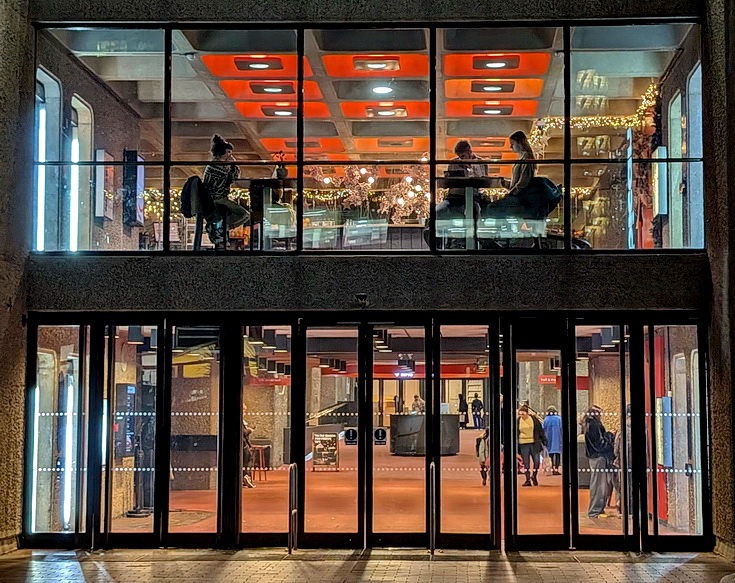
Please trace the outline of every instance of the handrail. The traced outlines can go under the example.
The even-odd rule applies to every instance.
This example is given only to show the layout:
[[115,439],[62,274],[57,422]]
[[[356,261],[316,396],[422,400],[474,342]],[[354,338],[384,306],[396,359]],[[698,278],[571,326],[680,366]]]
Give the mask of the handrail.
[[289,507],[288,530],[288,552],[290,555],[297,546],[298,516],[298,472],[296,463],[289,464]]
[[437,528],[436,521],[436,466],[434,461],[431,461],[429,467],[429,488],[430,510],[429,531],[430,551],[431,555],[434,555],[436,548],[436,532]]

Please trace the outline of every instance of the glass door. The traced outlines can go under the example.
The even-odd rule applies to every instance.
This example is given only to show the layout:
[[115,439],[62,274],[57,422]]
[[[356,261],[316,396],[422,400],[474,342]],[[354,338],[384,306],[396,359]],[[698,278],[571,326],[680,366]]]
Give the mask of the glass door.
[[374,325],[367,330],[367,355],[370,360],[368,386],[373,387],[368,399],[369,428],[366,476],[368,480],[367,547],[405,546],[424,547],[428,545],[427,531],[429,511],[427,504],[427,479],[428,473],[427,454],[428,434],[437,427],[430,417],[431,407],[426,362],[426,328],[421,326]]
[[570,441],[569,427],[574,424],[570,421],[562,374],[565,361],[563,357],[566,326],[564,321],[528,319],[518,320],[504,327],[504,362],[509,362],[503,371],[504,459],[504,489],[506,500],[506,549],[531,549],[570,548],[570,526],[568,518],[570,511],[568,457],[570,453],[564,444],[572,443],[578,447],[576,440]]
[[435,328],[438,345],[434,349],[437,365],[434,374],[437,389],[439,438],[437,462],[438,518],[437,547],[442,548],[499,548],[500,492],[500,460],[498,411],[500,403],[498,385],[500,369],[497,362],[498,336],[497,327],[491,335],[488,325],[440,325]]

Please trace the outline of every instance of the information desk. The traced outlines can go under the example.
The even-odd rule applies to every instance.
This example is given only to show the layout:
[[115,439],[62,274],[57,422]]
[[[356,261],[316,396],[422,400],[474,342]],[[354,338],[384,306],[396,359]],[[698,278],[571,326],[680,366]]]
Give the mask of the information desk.
[[[425,433],[426,415],[390,415],[390,452],[395,455],[404,456],[422,456],[426,454],[426,438]],[[441,414],[440,419],[440,432],[441,438],[440,455],[444,456],[457,454],[460,450],[459,429],[459,416],[455,414]]]

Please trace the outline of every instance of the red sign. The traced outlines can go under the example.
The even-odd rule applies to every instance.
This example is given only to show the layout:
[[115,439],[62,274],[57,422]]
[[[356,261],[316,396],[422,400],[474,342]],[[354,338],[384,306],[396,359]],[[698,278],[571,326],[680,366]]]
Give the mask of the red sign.
[[538,379],[538,383],[541,384],[551,384],[556,385],[557,383],[557,375],[539,375]]

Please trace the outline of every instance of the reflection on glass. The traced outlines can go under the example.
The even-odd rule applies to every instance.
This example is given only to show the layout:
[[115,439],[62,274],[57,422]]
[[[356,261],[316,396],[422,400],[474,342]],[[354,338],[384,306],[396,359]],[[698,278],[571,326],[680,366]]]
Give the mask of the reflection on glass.
[[490,534],[490,495],[493,476],[498,474],[497,469],[490,466],[492,445],[486,422],[485,405],[490,399],[488,388],[489,373],[487,348],[488,344],[487,328],[483,326],[441,326],[441,361],[440,368],[442,409],[440,413],[441,467],[440,477],[441,505],[441,533],[457,533]]
[[105,438],[111,446],[108,459],[110,475],[108,506],[109,505],[110,532],[153,532],[155,445],[155,401],[157,374],[158,331],[156,327],[146,326],[109,327],[107,341],[111,330],[114,335],[112,346],[114,351],[114,372],[109,387],[111,397],[107,405],[112,407],[112,420],[111,435]]
[[248,326],[244,333],[242,430],[243,434],[242,481],[242,532],[284,532],[288,531],[290,445],[288,439],[290,435],[291,353],[291,327]]
[[[373,378],[379,381],[373,388],[373,439],[372,443],[373,461],[373,532],[424,532],[426,527],[425,463],[426,447],[426,400],[424,328],[375,328],[373,335]],[[383,391],[381,380],[398,381],[392,395]],[[377,439],[381,428],[384,440]]]
[[[529,157],[511,164],[498,159],[467,161],[459,158],[451,164],[439,167],[437,182],[437,248],[442,249],[491,249],[522,248],[533,249],[564,248],[562,195],[564,178],[563,164],[537,164]],[[473,151],[461,150],[466,147],[460,140],[460,152],[464,156],[474,156]]]
[[174,336],[172,360],[171,403],[171,464],[169,482],[169,532],[217,532],[218,452],[220,361],[219,332],[218,327],[194,326],[178,326],[173,329]]
[[358,454],[357,439],[358,415],[358,367],[357,350],[358,332],[356,328],[307,329],[306,414],[305,424],[306,464],[304,515],[305,532],[319,532],[356,533],[358,529]]
[[571,207],[573,239],[589,247],[601,249],[644,249],[695,247],[703,245],[701,231],[696,222],[683,218],[701,216],[701,190],[702,162],[624,162],[608,163],[600,161],[573,165]]
[[[32,391],[33,430],[32,442],[31,513],[30,520],[31,532],[75,533],[82,530],[76,519],[82,491],[78,490],[77,484],[80,470],[87,463],[83,458],[86,447],[84,433],[80,433],[78,423],[80,416],[86,419],[87,396],[85,379],[81,377],[80,354],[80,328],[76,326],[39,326],[38,331],[36,385]],[[86,517],[80,516],[82,524]]]
[[518,448],[516,453],[517,489],[517,534],[557,534],[563,532],[563,486],[558,457],[549,454],[564,453],[559,433],[561,417],[561,353],[557,350],[540,350],[520,344],[516,353],[517,379],[517,396],[515,426]]
[[655,326],[654,331],[653,362],[655,401],[654,408],[654,432],[656,455],[655,464],[658,532],[662,535],[685,534],[698,535],[703,533],[700,403],[699,395],[700,379],[697,326]]
[[577,443],[578,477],[579,530],[580,534],[621,534],[624,527],[622,518],[624,514],[622,470],[629,463],[630,445],[630,416],[624,415],[621,409],[621,373],[620,349],[627,346],[619,326],[578,326],[576,330],[577,358],[576,363],[577,409],[579,418]]
[[304,248],[323,250],[416,250],[427,249],[428,234],[425,227],[428,220],[430,201],[429,168],[424,162],[401,166],[362,164],[339,166],[314,165],[305,167],[304,220]]

